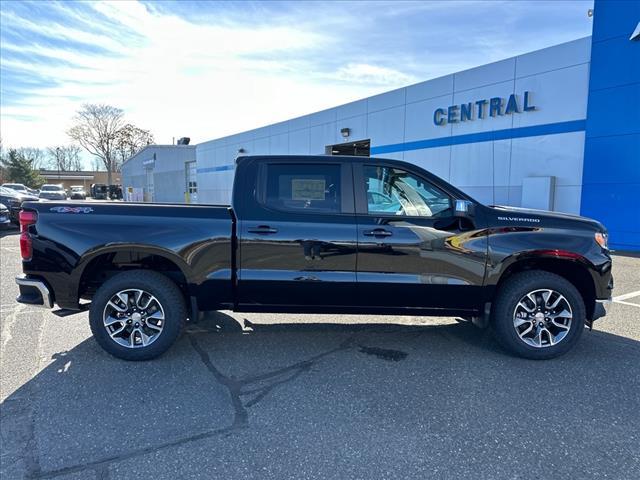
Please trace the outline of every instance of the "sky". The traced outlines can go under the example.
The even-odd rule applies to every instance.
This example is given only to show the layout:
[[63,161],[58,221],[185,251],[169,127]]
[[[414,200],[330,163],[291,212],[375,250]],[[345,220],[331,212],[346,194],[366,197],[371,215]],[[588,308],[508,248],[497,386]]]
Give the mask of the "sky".
[[158,144],[171,144],[174,137],[190,136],[193,144],[280,121],[408,85],[589,35],[593,24],[586,11],[594,5],[592,0],[561,1],[512,1],[376,2],[179,1],[53,2],[0,1],[0,131],[3,147],[35,146],[40,147],[70,143],[66,134],[75,112],[84,103],[105,103],[122,108],[128,121],[153,133]]

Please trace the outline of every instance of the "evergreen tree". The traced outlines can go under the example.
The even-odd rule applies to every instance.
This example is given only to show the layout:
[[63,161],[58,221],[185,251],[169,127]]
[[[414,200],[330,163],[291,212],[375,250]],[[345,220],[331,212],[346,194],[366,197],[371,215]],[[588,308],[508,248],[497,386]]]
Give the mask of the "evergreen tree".
[[5,174],[9,182],[16,183],[20,183],[32,188],[38,188],[44,183],[44,179],[32,167],[32,161],[26,158],[16,149],[10,149],[6,157],[2,159],[2,166]]

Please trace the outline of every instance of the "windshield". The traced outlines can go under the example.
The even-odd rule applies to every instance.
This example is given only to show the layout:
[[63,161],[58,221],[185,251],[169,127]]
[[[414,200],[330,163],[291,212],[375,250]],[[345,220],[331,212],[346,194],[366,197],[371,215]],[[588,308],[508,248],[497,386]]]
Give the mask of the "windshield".
[[3,186],[10,189],[17,190],[26,191],[26,189],[24,185],[18,184],[6,184]]
[[0,193],[2,193],[4,195],[13,197],[17,196],[17,195],[16,191],[10,189],[5,187],[0,187]]
[[41,191],[61,191],[63,190],[62,186],[56,185],[44,185],[41,189]]

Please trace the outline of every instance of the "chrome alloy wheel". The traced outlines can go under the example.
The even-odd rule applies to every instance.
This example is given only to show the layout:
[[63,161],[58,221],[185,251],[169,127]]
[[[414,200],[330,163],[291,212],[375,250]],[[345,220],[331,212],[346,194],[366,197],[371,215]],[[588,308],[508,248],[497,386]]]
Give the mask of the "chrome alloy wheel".
[[152,294],[140,289],[129,289],[120,291],[113,295],[105,307],[103,313],[103,320],[104,326],[112,340],[122,346],[129,348],[136,348],[145,347],[153,343],[160,335],[164,327],[164,310],[160,302]]
[[550,347],[556,345],[566,337],[570,329],[573,315],[571,306],[565,297],[557,291],[549,289],[538,289],[530,292],[523,296],[515,307],[513,315],[513,325],[520,339],[528,345],[538,348]]

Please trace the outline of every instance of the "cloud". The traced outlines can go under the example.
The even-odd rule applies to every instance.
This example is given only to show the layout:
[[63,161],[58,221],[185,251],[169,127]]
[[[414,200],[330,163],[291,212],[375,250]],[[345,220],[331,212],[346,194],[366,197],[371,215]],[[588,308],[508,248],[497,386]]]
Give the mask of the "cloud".
[[84,103],[107,103],[124,109],[129,121],[152,131],[159,143],[170,143],[173,137],[188,136],[196,143],[334,106],[402,86],[589,34],[589,20],[578,15],[590,2],[459,2],[152,2],[118,1],[114,2],[1,2],[0,117],[4,146],[44,146],[67,142],[66,132],[75,111]]

